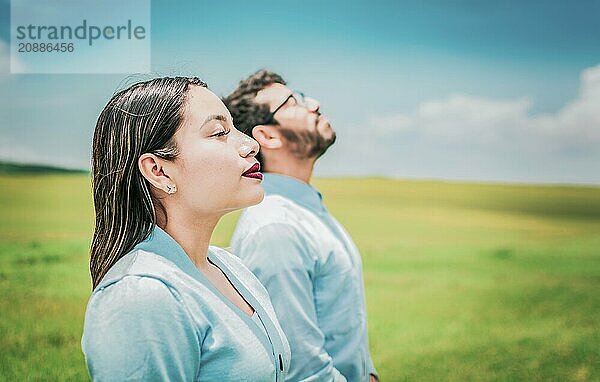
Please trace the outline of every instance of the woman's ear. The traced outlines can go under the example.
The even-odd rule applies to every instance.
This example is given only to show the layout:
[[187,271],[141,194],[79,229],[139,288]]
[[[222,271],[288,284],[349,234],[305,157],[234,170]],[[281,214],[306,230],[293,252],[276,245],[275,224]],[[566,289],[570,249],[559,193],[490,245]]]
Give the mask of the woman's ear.
[[257,141],[262,149],[278,149],[282,147],[283,143],[281,138],[281,134],[276,127],[269,125],[256,125],[252,130],[252,134],[253,138]]
[[164,160],[153,154],[147,153],[141,155],[138,161],[138,167],[141,173],[148,182],[153,186],[170,194],[174,192],[173,189],[176,190],[176,186],[171,179],[166,173],[162,163]]

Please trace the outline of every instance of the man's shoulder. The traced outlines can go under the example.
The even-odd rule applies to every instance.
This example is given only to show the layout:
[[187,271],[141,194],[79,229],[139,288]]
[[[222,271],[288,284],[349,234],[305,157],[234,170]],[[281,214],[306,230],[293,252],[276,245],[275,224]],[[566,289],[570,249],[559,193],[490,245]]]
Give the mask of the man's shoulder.
[[321,258],[324,262],[334,250],[340,245],[319,216],[292,200],[276,194],[267,195],[260,204],[247,208],[239,219],[231,239],[231,247],[236,256],[244,257],[249,248],[257,248],[259,242],[267,244],[265,250],[269,248],[275,248],[279,249],[286,246],[295,246],[312,259]]
[[236,256],[242,257],[249,248],[256,248],[258,242],[267,244],[260,249],[267,252],[271,249],[287,246],[295,246],[312,257],[319,249],[319,229],[314,226],[319,222],[313,222],[311,213],[291,200],[279,195],[267,195],[260,204],[247,208],[242,214],[238,221],[231,240],[231,247]]
[[274,194],[270,195],[266,195],[263,201],[257,205],[247,208],[240,218],[240,222],[257,226],[264,226],[276,223],[288,225],[296,225],[295,223],[306,220],[307,216],[310,213],[292,200],[280,195]]

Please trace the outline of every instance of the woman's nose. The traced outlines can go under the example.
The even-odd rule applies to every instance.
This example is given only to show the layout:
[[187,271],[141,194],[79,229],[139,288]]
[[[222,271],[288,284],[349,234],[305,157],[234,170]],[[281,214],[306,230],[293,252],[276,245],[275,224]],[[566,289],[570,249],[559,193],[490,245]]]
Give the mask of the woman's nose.
[[245,134],[240,132],[242,139],[239,149],[240,156],[245,158],[251,156],[249,157],[254,157],[258,153],[260,148],[258,142],[253,139]]

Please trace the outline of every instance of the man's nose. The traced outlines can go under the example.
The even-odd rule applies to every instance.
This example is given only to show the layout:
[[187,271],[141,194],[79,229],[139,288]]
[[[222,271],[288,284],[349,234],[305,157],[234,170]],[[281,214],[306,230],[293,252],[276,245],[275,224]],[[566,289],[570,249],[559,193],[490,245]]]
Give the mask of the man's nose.
[[318,112],[320,108],[320,104],[319,103],[316,99],[309,97],[305,97],[305,100],[308,111],[309,110],[312,112]]

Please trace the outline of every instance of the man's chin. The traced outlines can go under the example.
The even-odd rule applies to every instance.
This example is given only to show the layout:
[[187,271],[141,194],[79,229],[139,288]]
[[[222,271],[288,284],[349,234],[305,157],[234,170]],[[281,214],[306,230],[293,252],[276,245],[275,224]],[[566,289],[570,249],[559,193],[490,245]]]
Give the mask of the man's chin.
[[330,130],[329,136],[325,136],[321,135],[321,140],[319,145],[320,146],[315,148],[314,153],[316,158],[319,158],[326,153],[329,148],[335,143],[336,139],[336,135],[334,131]]
[[329,131],[322,135],[326,142],[328,142],[328,146],[330,146],[334,144],[336,140],[337,137],[335,131],[333,130],[329,130]]
[[335,132],[327,119],[323,118],[320,118],[317,124],[317,130],[322,137],[327,140],[331,139],[335,140]]
[[323,125],[321,131],[320,129],[321,135],[329,144],[328,146],[330,146],[335,142],[336,138],[336,133],[334,129],[331,126],[327,120],[326,123]]

